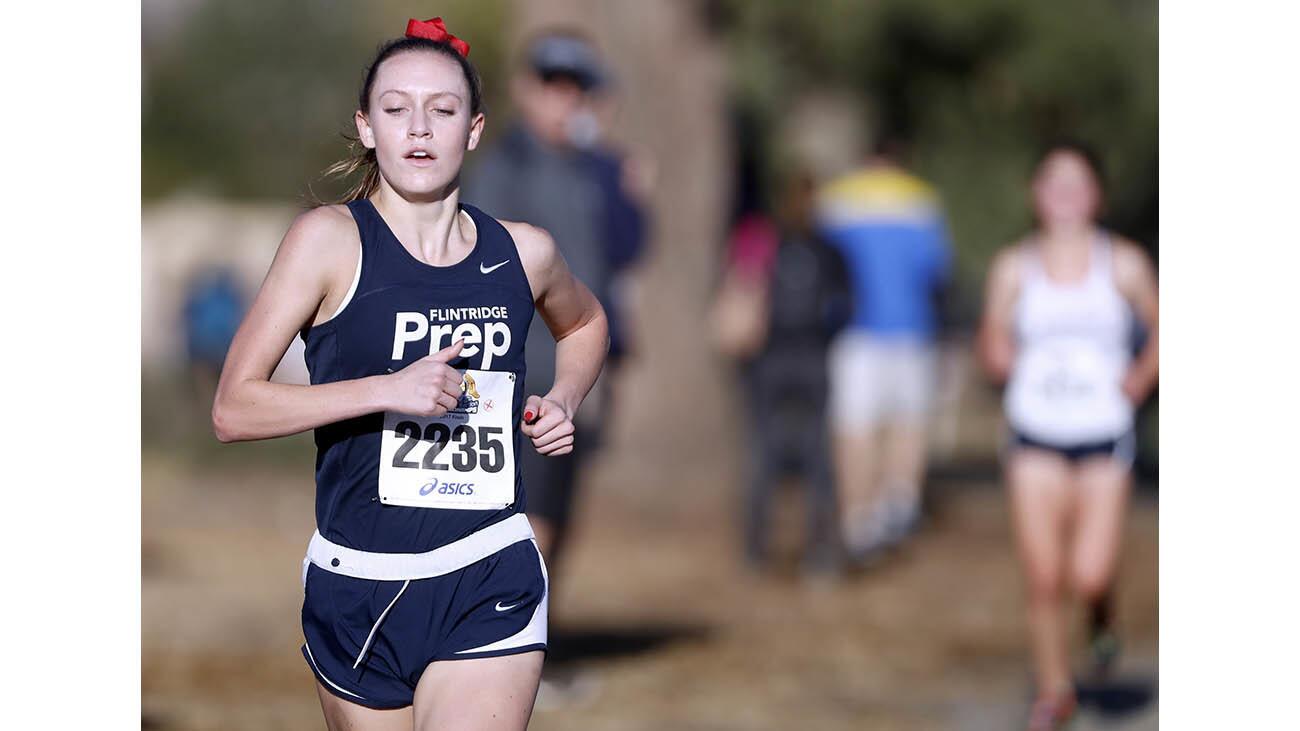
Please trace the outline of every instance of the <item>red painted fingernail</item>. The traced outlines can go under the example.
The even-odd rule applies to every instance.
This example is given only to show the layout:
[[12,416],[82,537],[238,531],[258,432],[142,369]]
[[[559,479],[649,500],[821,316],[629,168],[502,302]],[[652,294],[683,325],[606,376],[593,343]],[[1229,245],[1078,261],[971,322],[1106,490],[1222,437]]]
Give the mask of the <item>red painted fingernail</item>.
[[531,410],[526,410],[523,415],[525,422],[531,422],[535,416]]

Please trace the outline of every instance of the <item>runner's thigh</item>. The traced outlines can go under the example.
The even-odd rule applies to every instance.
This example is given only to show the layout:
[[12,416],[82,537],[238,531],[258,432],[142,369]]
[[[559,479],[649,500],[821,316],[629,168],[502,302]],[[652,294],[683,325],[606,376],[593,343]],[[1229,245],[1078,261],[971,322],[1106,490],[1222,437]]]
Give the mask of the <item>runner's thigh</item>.
[[368,731],[410,731],[413,727],[412,707],[389,710],[374,709],[349,702],[328,691],[317,681],[317,691],[329,731],[342,731],[356,729],[364,729]]
[[460,731],[521,731],[528,726],[540,679],[544,655],[540,650],[497,657],[432,662],[422,675],[415,692],[414,714],[416,731],[441,731],[445,729]]
[[1065,568],[1066,534],[1070,516],[1070,470],[1068,462],[1058,455],[1044,450],[1021,448],[1007,456],[1006,472],[1011,502],[1011,516],[1020,556],[1032,590],[1060,590]]
[[1111,581],[1122,542],[1124,521],[1131,484],[1130,473],[1126,465],[1115,459],[1098,457],[1084,460],[1076,470],[1076,525],[1071,560],[1072,579],[1077,589],[1089,594],[1101,593]]

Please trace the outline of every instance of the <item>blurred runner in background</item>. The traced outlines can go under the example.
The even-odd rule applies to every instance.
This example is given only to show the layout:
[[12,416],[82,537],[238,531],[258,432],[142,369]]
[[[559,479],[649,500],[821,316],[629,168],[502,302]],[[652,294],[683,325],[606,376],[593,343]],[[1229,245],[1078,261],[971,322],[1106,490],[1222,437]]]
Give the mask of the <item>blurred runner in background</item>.
[[[1158,374],[1158,314],[1156,277],[1151,262],[1139,246],[1097,226],[1102,197],[1100,166],[1092,150],[1076,142],[1057,142],[1045,150],[1034,175],[1032,193],[1038,228],[1000,253],[991,264],[978,343],[981,362],[994,380],[1007,383],[1004,404],[1010,432],[1004,461],[1013,521],[1027,587],[1029,629],[1036,671],[1037,697],[1030,714],[1030,731],[1060,728],[1075,708],[1063,602],[1067,588],[1088,604],[1094,671],[1105,672],[1119,650],[1112,626],[1112,589],[1130,485],[1135,446],[1134,410],[1152,391]],[[1134,313],[1146,328],[1146,340],[1135,359],[1131,350]]]
[[842,257],[816,234],[813,222],[814,182],[807,175],[795,175],[786,186],[776,221],[754,209],[743,214],[733,227],[724,277],[714,311],[715,334],[723,351],[742,365],[748,420],[748,480],[744,525],[744,556],[751,569],[762,570],[768,565],[770,525],[779,479],[791,471],[802,478],[806,497],[803,571],[809,577],[831,577],[839,571],[839,542],[835,523],[836,499],[831,471],[826,412],[828,397],[827,354],[832,338],[848,319],[850,304]]
[[[641,255],[647,231],[637,178],[624,158],[601,145],[602,131],[597,106],[612,82],[593,44],[577,31],[559,29],[540,32],[524,45],[522,64],[512,81],[512,96],[519,118],[468,173],[464,185],[465,199],[502,217],[528,222],[548,230],[574,274],[592,289],[605,308],[610,324],[611,347],[606,370],[577,419],[583,434],[571,454],[558,458],[542,458],[527,450],[522,456],[524,474],[529,493],[529,515],[548,566],[554,574],[567,539],[580,467],[598,444],[610,407],[611,373],[629,352],[629,317],[619,293],[619,278]],[[553,379],[555,342],[539,319],[529,331],[527,386],[539,388]]]
[[902,167],[903,148],[900,140],[885,136],[862,168],[831,181],[820,194],[819,221],[821,231],[845,256],[855,304],[850,325],[836,340],[830,353],[831,409],[834,455],[844,543],[851,558],[865,563],[904,539],[917,526],[926,461],[927,425],[936,386],[935,336],[938,326],[938,299],[948,285],[951,254],[946,225],[934,189]]

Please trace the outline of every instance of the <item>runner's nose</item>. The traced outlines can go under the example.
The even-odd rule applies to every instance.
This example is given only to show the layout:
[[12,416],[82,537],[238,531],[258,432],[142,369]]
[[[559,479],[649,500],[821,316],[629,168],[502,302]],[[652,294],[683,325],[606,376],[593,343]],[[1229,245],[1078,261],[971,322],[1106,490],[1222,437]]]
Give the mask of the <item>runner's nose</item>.
[[426,113],[421,109],[415,109],[412,114],[410,126],[408,130],[408,136],[416,138],[427,138],[431,136],[431,132]]

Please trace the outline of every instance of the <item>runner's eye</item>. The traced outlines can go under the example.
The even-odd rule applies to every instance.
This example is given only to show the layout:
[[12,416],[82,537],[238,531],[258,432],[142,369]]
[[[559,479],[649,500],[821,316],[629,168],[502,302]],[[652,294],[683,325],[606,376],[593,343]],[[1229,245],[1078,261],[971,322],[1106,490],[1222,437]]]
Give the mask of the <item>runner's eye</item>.
[[455,109],[450,109],[440,108],[435,110],[438,114],[446,116],[451,116],[455,114]]
[[405,108],[401,107],[396,107],[392,108],[388,108],[384,110],[386,112],[390,114],[394,114],[399,112],[404,111]]

